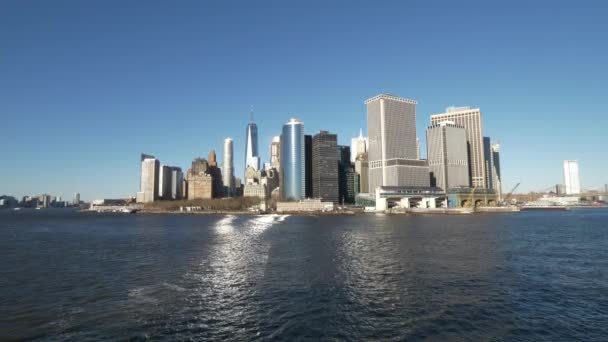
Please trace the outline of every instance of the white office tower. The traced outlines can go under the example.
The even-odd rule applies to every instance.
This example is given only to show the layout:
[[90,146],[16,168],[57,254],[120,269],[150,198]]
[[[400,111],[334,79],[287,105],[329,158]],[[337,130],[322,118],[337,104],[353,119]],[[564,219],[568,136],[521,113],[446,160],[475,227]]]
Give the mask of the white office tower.
[[456,125],[453,122],[445,121],[427,128],[427,158],[431,179],[431,186],[438,187],[446,191],[452,188],[465,187],[469,187],[469,173],[466,134],[464,127]]
[[233,196],[235,191],[234,172],[233,144],[233,138],[227,138],[224,140],[223,151],[222,176],[222,181],[224,189],[225,196]]
[[580,183],[579,172],[578,161],[574,160],[564,160],[563,163],[564,177],[565,191],[567,195],[576,194],[580,194],[581,190]]
[[431,125],[436,125],[443,121],[450,121],[465,128],[469,152],[468,155],[468,162],[470,166],[470,185],[480,188],[485,188],[487,183],[486,179],[483,137],[482,128],[481,112],[479,108],[461,107],[448,107],[445,113],[431,115]]
[[387,94],[380,94],[365,101],[368,114],[368,133],[369,147],[368,151],[369,169],[369,186],[368,193],[375,193],[377,187],[386,186],[430,187],[429,170],[425,161],[417,160],[416,133],[416,101],[410,100]]
[[73,203],[73,205],[77,205],[76,206],[80,204],[80,193],[76,193],[74,196]]
[[351,139],[351,153],[350,160],[351,158],[351,163],[354,163],[357,157],[358,156],[363,154],[367,152],[368,150],[368,138],[363,136],[362,131],[362,129],[360,129],[360,133],[358,137],[354,138]]
[[151,155],[141,154],[141,161],[140,184],[140,190],[137,194],[137,203],[145,203],[152,202],[158,199],[159,185],[159,172],[160,164],[158,159]]

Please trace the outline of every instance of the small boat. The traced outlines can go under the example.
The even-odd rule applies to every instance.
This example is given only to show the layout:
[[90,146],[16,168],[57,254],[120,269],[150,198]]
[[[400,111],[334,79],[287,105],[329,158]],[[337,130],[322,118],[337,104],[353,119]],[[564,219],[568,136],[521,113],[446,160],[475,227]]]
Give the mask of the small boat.
[[135,214],[136,212],[136,210],[131,208],[122,208],[121,207],[120,212],[125,213]]

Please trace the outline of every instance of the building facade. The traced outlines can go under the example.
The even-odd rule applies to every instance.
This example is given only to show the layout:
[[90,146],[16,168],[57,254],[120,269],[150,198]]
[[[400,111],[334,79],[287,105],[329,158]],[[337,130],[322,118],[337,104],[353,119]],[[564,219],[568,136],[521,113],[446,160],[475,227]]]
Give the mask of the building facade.
[[258,128],[256,124],[252,120],[248,124],[246,128],[246,137],[245,160],[245,169],[250,166],[257,170],[260,169],[260,163],[258,151]]
[[183,173],[181,167],[170,167],[170,188],[169,193],[170,199],[175,200],[180,200],[184,198],[183,193]]
[[140,163],[141,163],[140,182],[140,190],[137,194],[136,199],[138,203],[146,203],[153,202],[159,198],[159,175],[160,163],[158,159],[151,155],[141,154]]
[[189,200],[198,199],[208,199],[213,198],[213,184],[214,180],[211,174],[208,173],[209,168],[209,164],[207,160],[200,158],[196,158],[192,163],[191,167],[187,173],[187,194]]
[[223,192],[225,196],[234,196],[235,189],[234,182],[234,169],[233,146],[233,138],[227,138],[224,140],[223,151],[222,176]]
[[451,122],[445,121],[427,128],[427,160],[431,178],[430,183],[431,187],[437,187],[447,192],[450,188],[465,187],[469,187],[469,174],[466,132],[464,127],[456,125]]
[[278,169],[280,168],[280,136],[274,136],[272,140],[269,148],[270,164],[271,167]]
[[356,174],[358,187],[356,189],[356,193],[368,193],[369,187],[369,175],[368,158],[368,154],[364,152],[364,154],[357,156],[355,163],[355,172]]
[[490,137],[483,137],[483,143],[484,163],[485,181],[486,179],[485,186],[486,189],[494,189],[493,179],[492,174],[493,165],[492,158],[492,146]]
[[578,160],[564,160],[563,163],[564,180],[565,188],[565,194],[570,195],[580,194],[581,190],[579,174]]
[[335,203],[339,203],[339,167],[337,138],[337,134],[332,134],[327,131],[321,131],[312,138],[312,197],[326,201],[330,201]]
[[283,199],[299,200],[305,198],[305,153],[304,126],[303,122],[292,117],[282,128],[282,134],[280,139],[281,143],[281,153],[280,162],[281,168],[280,172],[281,176],[281,193]]
[[492,172],[493,184],[495,192],[497,196],[498,201],[501,202],[502,200],[502,184],[501,180],[500,159],[500,144],[494,144],[491,146],[492,156]]
[[171,174],[170,167],[166,165],[160,165],[159,170],[159,198],[165,200],[170,199],[171,195]]
[[357,157],[358,156],[362,154],[367,153],[369,143],[368,142],[368,138],[363,136],[362,129],[360,129],[360,133],[358,137],[354,138],[351,139],[351,163],[354,163]]
[[479,108],[461,107],[448,107],[445,113],[431,115],[431,125],[436,125],[443,121],[450,121],[455,123],[456,125],[464,127],[467,137],[468,160],[470,180],[470,185],[479,188],[485,188],[487,183],[484,153],[483,149],[482,114]]
[[417,160],[416,133],[416,101],[410,100],[387,94],[381,94],[364,101],[367,106],[369,151],[368,150],[369,168],[369,187],[366,192],[375,193],[376,188],[382,186],[412,186],[429,187],[429,172],[425,161]]
[[313,198],[313,188],[312,165],[312,135],[304,135],[305,161],[305,198]]

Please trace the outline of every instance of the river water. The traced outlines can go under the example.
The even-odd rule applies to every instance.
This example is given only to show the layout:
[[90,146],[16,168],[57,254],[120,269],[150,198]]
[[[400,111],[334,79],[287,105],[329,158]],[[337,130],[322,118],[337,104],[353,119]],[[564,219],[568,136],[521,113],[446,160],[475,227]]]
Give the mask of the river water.
[[313,216],[145,215],[80,213],[63,210],[0,211],[0,340],[24,339],[39,340],[288,340],[383,340],[608,341],[608,209],[583,209],[564,212],[531,212],[461,216],[389,216],[385,215]]

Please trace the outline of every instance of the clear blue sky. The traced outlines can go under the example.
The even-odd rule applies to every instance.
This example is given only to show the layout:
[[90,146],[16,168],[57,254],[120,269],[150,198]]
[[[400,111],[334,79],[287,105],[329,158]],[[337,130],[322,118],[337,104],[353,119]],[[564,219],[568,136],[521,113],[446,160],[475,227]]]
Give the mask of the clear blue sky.
[[579,159],[583,188],[599,188],[608,182],[608,154],[605,150],[608,115],[608,4],[604,1],[474,1],[297,1],[163,1],[0,1],[0,109],[2,145],[0,152],[0,193],[19,195],[47,192],[70,198],[77,191],[86,200],[134,195],[139,185],[139,153],[155,154],[161,162],[186,168],[194,157],[205,156],[214,147],[221,159],[222,140],[229,136],[235,139],[236,175],[242,175],[245,131],[251,104],[259,127],[262,159],[267,161],[269,141],[291,115],[302,119],[309,134],[325,128],[338,134],[340,143],[347,144],[366,124],[365,99],[385,91],[417,100],[418,135],[423,140],[430,113],[442,112],[446,106],[479,106],[483,113],[484,134],[501,141],[504,190],[521,181],[521,190],[540,190],[562,181],[562,159]]

